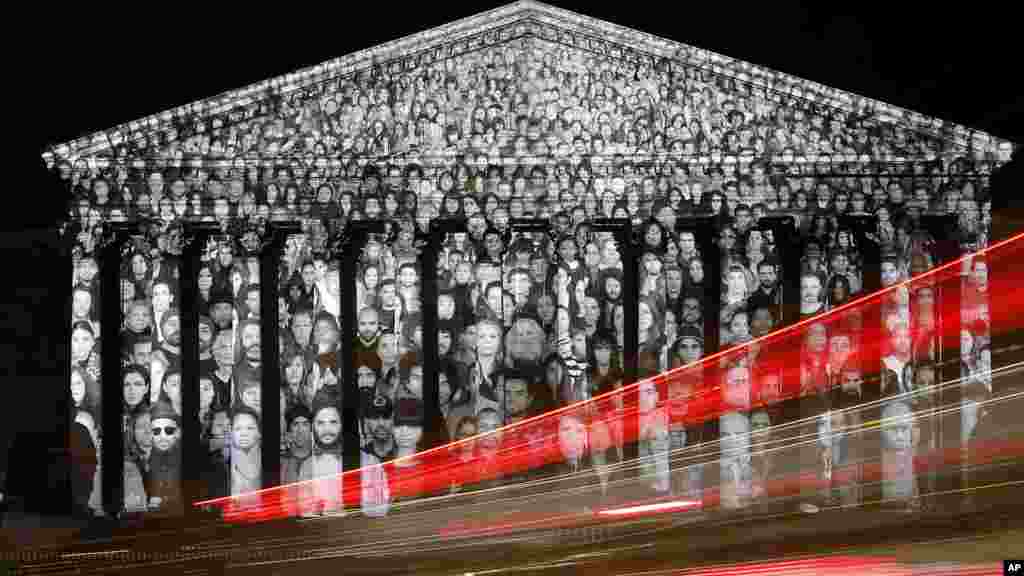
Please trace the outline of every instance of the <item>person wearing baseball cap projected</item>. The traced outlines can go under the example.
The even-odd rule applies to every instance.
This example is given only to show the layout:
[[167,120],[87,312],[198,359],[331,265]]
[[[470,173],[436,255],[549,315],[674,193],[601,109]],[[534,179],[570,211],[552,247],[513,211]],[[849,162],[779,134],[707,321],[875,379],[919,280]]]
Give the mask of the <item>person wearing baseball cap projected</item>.
[[363,446],[362,450],[372,455],[381,462],[387,462],[393,460],[397,454],[397,447],[394,436],[393,405],[391,399],[383,395],[376,395],[365,399],[362,406],[363,430],[363,437],[368,440]]

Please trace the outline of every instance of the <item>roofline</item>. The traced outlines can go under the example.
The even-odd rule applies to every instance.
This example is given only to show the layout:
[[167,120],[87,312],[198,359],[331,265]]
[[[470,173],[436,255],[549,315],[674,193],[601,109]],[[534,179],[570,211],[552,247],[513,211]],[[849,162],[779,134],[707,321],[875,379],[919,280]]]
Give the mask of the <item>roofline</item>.
[[113,147],[117,135],[159,132],[175,119],[199,115],[212,116],[301,90],[337,77],[344,77],[382,63],[392,63],[444,46],[452,46],[471,37],[518,24],[540,39],[557,41],[559,33],[583,33],[620,52],[623,59],[652,62],[662,59],[710,71],[714,74],[749,84],[757,89],[786,94],[796,99],[847,113],[870,113],[880,122],[927,134],[966,149],[974,146],[995,146],[1008,141],[983,131],[928,116],[917,112],[758,65],[532,0],[521,0],[516,2],[270,79],[219,94],[46,148],[41,155],[49,167],[59,158],[69,159],[101,153]]

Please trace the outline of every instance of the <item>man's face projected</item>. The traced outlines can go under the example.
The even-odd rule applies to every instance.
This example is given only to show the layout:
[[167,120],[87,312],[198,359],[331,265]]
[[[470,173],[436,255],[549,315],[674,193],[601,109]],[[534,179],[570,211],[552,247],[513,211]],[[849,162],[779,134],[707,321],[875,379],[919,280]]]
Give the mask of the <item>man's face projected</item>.
[[245,350],[246,356],[246,360],[253,364],[258,364],[260,361],[260,326],[253,324],[248,324],[242,332],[242,345]]
[[737,366],[730,369],[726,374],[726,383],[723,393],[723,399],[726,405],[731,408],[743,410],[749,408],[750,398],[750,377],[748,369],[742,366]]
[[376,311],[369,309],[364,309],[359,315],[359,333],[362,338],[368,340],[376,336],[379,328],[379,321]]
[[744,414],[737,412],[731,412],[724,415],[720,418],[720,430],[722,450],[728,455],[737,456],[743,455],[749,450],[749,440],[750,424],[747,418]]
[[883,411],[883,420],[884,424],[883,433],[884,446],[890,450],[906,450],[911,448],[912,434],[910,416],[911,412],[908,406],[901,402],[895,402],[888,405]]
[[505,382],[507,405],[510,415],[515,416],[521,416],[525,415],[530,406],[532,399],[529,393],[528,385],[526,381],[519,379],[510,379]]
[[152,421],[152,441],[155,449],[165,452],[171,450],[177,442],[180,433],[178,425],[173,419],[165,418],[158,418]]
[[320,446],[332,446],[336,444],[340,436],[341,426],[340,416],[337,408],[332,406],[319,409],[314,419],[314,432]]

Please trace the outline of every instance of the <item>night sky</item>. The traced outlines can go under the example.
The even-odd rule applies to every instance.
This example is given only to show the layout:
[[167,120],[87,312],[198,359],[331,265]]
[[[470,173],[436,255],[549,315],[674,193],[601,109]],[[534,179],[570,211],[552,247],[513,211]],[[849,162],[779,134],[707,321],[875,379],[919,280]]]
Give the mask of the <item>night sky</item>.
[[[15,59],[32,72],[21,92],[30,98],[28,158],[35,177],[42,176],[40,154],[44,147],[423,30],[501,5],[497,2],[479,2],[468,5],[453,2],[371,3],[336,3],[330,8],[298,8],[272,4],[209,14],[210,1],[196,7],[180,3],[158,3],[159,9],[136,6],[129,12],[89,3],[72,8],[55,7]],[[921,4],[927,9],[895,8],[898,3],[808,3],[715,1],[705,4],[686,2],[577,3],[553,2],[562,7],[946,119],[1021,142],[1020,52],[1012,17],[1000,12],[964,13],[965,3],[948,10],[935,3]],[[47,265],[46,253],[30,240],[3,234],[0,244],[13,277],[4,283],[0,312],[7,322],[0,336],[0,357],[7,373],[17,376],[7,384],[34,390],[60,379],[60,332],[54,338],[48,326],[63,326],[63,291],[51,290],[56,282],[67,282],[69,271]],[[31,215],[15,210],[3,210],[4,230],[51,222],[66,201],[41,179],[33,190]],[[41,424],[5,401],[21,418],[4,418],[4,429],[20,429],[28,419]]]

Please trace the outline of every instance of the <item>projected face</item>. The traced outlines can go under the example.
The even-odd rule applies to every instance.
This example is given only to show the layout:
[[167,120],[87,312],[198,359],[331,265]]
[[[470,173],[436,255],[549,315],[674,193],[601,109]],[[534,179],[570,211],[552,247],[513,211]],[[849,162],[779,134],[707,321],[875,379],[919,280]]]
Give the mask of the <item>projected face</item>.
[[212,352],[215,360],[218,365],[226,368],[234,365],[234,358],[233,341],[229,331],[223,331],[218,333],[214,340],[212,348]]
[[822,287],[820,279],[816,276],[806,275],[801,278],[801,298],[802,308],[815,307],[821,304],[821,300]]
[[[497,413],[492,410],[484,410],[478,416],[478,425],[480,434],[485,434],[496,431],[501,425],[500,419]],[[500,444],[500,433],[489,434],[479,440],[479,446],[482,451],[492,453],[497,449]]]
[[381,335],[377,347],[378,355],[383,363],[388,366],[394,365],[398,360],[400,354],[398,336],[392,333],[386,333]]
[[750,378],[749,369],[744,366],[734,366],[727,371],[723,393],[723,400],[727,408],[741,410],[749,409],[750,399]]
[[246,386],[241,395],[242,403],[255,411],[259,412],[261,408],[261,389],[258,382]]
[[669,430],[664,421],[658,421],[649,426],[645,432],[643,438],[646,442],[651,454],[662,454],[668,451],[671,447],[671,436]]
[[179,403],[181,399],[181,373],[170,373],[172,374],[167,374],[163,381],[163,389],[166,394],[171,400],[175,404]]
[[91,293],[85,290],[75,290],[73,297],[73,302],[72,306],[75,319],[79,320],[83,320],[89,317],[92,307],[92,298]]
[[72,354],[75,359],[80,362],[86,360],[92,351],[95,344],[95,340],[93,336],[88,330],[77,328],[72,332]]
[[936,375],[935,368],[931,366],[920,366],[914,373],[914,389],[920,389],[929,388],[935,385],[936,381]]
[[137,417],[134,422],[133,431],[133,437],[138,447],[144,451],[148,451],[152,447],[153,441],[153,436],[151,424],[151,418],[149,413],[145,412]]
[[745,300],[747,296],[747,285],[745,276],[743,272],[739,270],[731,270],[728,275],[727,279],[728,291],[728,299],[731,304]]
[[150,308],[144,304],[140,303],[136,303],[129,308],[127,323],[130,330],[137,333],[142,332],[151,326],[151,319]]
[[901,276],[899,269],[896,263],[891,261],[886,261],[881,263],[881,279],[883,287],[886,287],[894,285],[900,282]]
[[734,338],[741,338],[750,336],[750,333],[747,314],[743,312],[737,312],[733,317],[730,323],[730,329]]
[[438,297],[438,318],[443,319],[450,319],[454,316],[455,308],[455,302],[451,295],[447,294],[443,294]]
[[422,425],[404,423],[394,425],[393,432],[394,436],[394,440],[398,448],[403,451],[414,451],[422,437],[423,433],[423,429]]
[[162,312],[168,309],[172,300],[169,287],[164,283],[158,283],[153,285],[153,296],[152,301],[154,311]]
[[621,294],[621,282],[616,278],[610,277],[605,280],[605,292],[609,300],[617,300]]
[[960,333],[961,350],[961,354],[966,355],[971,355],[974,351],[974,338],[970,331],[963,328]]
[[204,377],[200,379],[199,393],[200,407],[201,410],[208,410],[212,405],[215,395],[215,390],[212,381],[208,378]]
[[[127,406],[131,408],[138,406],[147,395],[149,391],[149,387],[142,375],[136,372],[129,372],[124,376],[123,383],[123,390],[124,400]],[[74,383],[77,372],[72,372],[72,385]],[[74,397],[74,385],[72,391]]]
[[761,432],[770,428],[771,424],[770,417],[768,413],[764,411],[757,411],[750,415],[750,424],[751,432],[754,433]]
[[907,405],[901,402],[892,402],[883,411],[883,436],[884,446],[890,450],[909,450],[912,445],[912,429],[910,418],[911,411]]
[[180,343],[180,317],[176,314],[165,317],[165,318],[161,327],[163,331],[164,338],[167,343],[173,346],[178,346]]
[[76,406],[80,406],[85,398],[86,388],[84,380],[81,374],[77,369],[71,372],[70,385],[70,389],[72,398]]
[[364,272],[364,285],[367,290],[372,291],[377,289],[379,282],[379,276],[377,268],[369,265]]
[[261,333],[260,326],[256,324],[247,324],[242,331],[242,345],[245,352],[246,359],[253,365],[259,364],[261,357]]
[[233,421],[231,430],[233,443],[238,448],[247,451],[253,448],[259,442],[260,434],[257,421],[252,415],[244,413],[240,413],[235,416]]
[[983,292],[987,290],[988,284],[988,270],[987,263],[980,261],[975,261],[972,267],[970,277],[971,283],[976,290]]
[[422,398],[423,392],[423,369],[421,365],[416,365],[409,368],[408,377],[406,384],[407,391],[417,398]]
[[640,302],[638,309],[638,320],[639,332],[641,338],[645,338],[654,322],[654,318],[653,313],[649,305],[644,302]]
[[560,452],[565,460],[577,460],[582,457],[585,452],[586,444],[586,429],[582,421],[577,417],[573,415],[563,415],[559,422],[558,435]]
[[652,411],[657,407],[659,399],[659,395],[657,387],[654,382],[648,381],[640,382],[639,389],[639,409],[641,413],[648,413]]
[[975,377],[989,388],[991,388],[991,381],[992,377],[991,372],[991,352],[989,348],[984,348],[978,351],[975,372]]
[[761,265],[758,270],[760,287],[764,290],[768,291],[773,289],[777,281],[777,274],[774,266],[770,265]]
[[497,325],[490,323],[482,323],[477,326],[476,342],[476,346],[478,354],[486,356],[492,356],[498,352],[500,343],[500,329]]
[[363,339],[368,340],[376,336],[379,329],[379,324],[378,313],[373,309],[369,308],[365,308],[359,312],[359,334]]
[[180,430],[178,425],[173,419],[165,418],[152,419],[152,444],[155,449],[165,452],[171,450],[177,442],[180,434]]
[[753,313],[750,323],[750,332],[752,336],[757,337],[763,336],[769,333],[772,329],[774,325],[774,318],[769,310],[765,308],[758,308]]
[[827,331],[824,325],[819,323],[820,324],[814,324],[808,328],[806,339],[807,346],[809,351],[815,353],[820,353],[825,351],[827,344]]
[[829,361],[833,366],[838,367],[844,366],[852,351],[852,346],[849,335],[834,335],[829,341]]
[[319,409],[315,415],[313,427],[316,438],[321,446],[332,446],[336,444],[340,438],[341,428],[341,421],[339,412],[337,408],[333,406],[327,406]]
[[748,419],[744,414],[737,412],[730,412],[720,417],[720,432],[722,451],[728,455],[739,456],[749,452],[749,441],[750,423]]
[[891,337],[891,344],[895,353],[904,356],[908,356],[911,351],[912,341],[909,327],[903,322],[897,322],[892,330]]
[[828,447],[838,442],[839,438],[835,435],[841,432],[845,424],[845,414],[839,411],[831,411],[821,415],[817,418],[817,441],[819,446],[824,447]]

